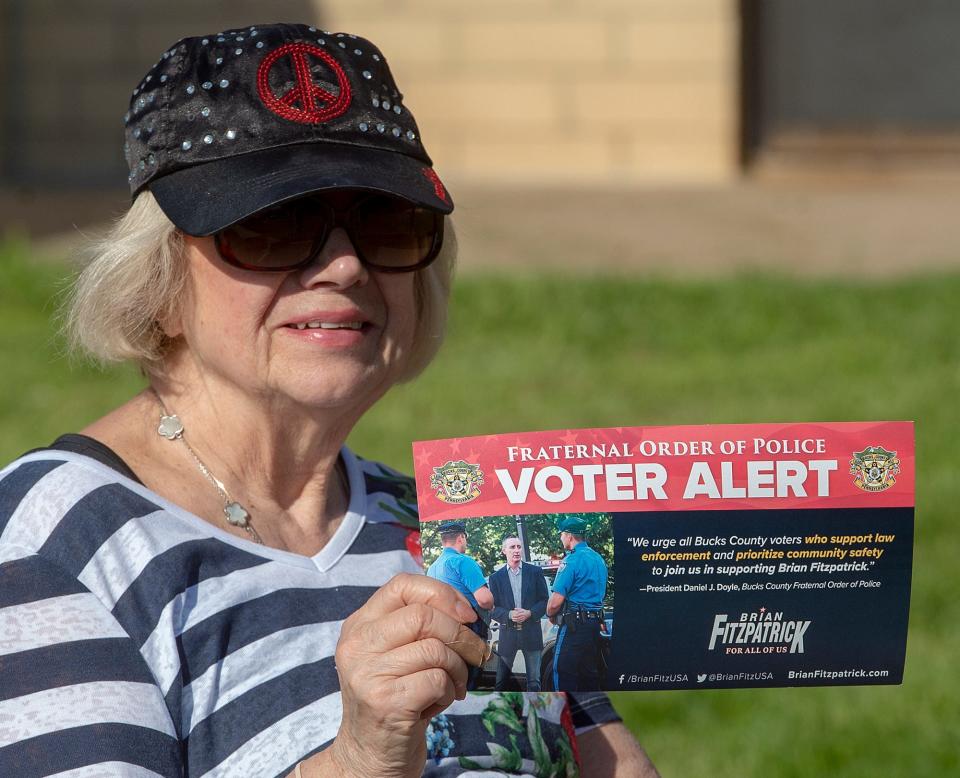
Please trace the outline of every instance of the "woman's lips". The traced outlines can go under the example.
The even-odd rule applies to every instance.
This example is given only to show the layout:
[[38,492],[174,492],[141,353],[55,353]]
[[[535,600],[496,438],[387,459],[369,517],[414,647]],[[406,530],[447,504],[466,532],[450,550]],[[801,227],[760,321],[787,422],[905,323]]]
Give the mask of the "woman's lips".
[[298,315],[282,325],[282,329],[299,338],[326,345],[346,346],[361,342],[374,328],[374,324],[358,308],[323,311],[313,311]]
[[294,324],[289,324],[285,326],[302,331],[306,329],[318,329],[331,330],[342,329],[359,330],[364,326],[364,322],[358,321],[336,322],[314,320],[307,322],[301,322]]
[[340,328],[359,329],[364,325],[370,323],[370,317],[363,313],[359,308],[351,306],[343,309],[330,309],[326,310],[316,309],[293,316],[282,325],[285,327],[299,329],[335,329]]
[[288,327],[283,328],[284,333],[289,337],[323,346],[338,347],[347,347],[360,344],[366,339],[371,328],[368,324],[358,329],[346,329],[342,328],[334,329],[300,329]]

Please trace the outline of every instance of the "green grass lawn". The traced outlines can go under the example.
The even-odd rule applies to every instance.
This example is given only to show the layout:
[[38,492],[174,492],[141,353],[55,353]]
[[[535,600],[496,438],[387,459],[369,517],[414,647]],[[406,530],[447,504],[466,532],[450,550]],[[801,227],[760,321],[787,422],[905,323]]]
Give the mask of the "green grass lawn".
[[[449,339],[439,359],[422,378],[391,393],[363,422],[350,441],[357,451],[410,471],[410,440],[495,432],[589,426],[779,421],[916,420],[918,440],[918,507],[911,625],[904,685],[889,687],[635,693],[614,698],[619,709],[666,776],[742,777],[747,776],[946,776],[960,771],[960,624],[958,544],[950,506],[960,504],[960,478],[956,475],[957,399],[960,394],[960,275],[912,278],[876,284],[747,276],[704,282],[605,277],[559,277],[548,275],[473,275],[460,279],[454,296]],[[105,373],[67,363],[53,331],[51,298],[64,271],[54,266],[26,268],[23,247],[0,247],[0,457],[7,458],[88,422],[136,391],[142,381],[131,367]]]

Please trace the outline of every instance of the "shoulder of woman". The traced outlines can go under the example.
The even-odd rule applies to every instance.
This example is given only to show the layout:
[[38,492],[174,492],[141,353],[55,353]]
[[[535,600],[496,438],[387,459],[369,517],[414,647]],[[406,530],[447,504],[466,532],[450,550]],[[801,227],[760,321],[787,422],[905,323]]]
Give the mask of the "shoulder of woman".
[[374,522],[385,522],[396,523],[409,529],[419,529],[419,517],[416,498],[416,487],[414,479],[382,463],[356,456],[356,460],[364,479],[364,483],[368,502],[368,520]]
[[6,542],[37,550],[49,542],[54,535],[62,536],[69,533],[71,528],[93,531],[91,525],[80,521],[96,520],[104,515],[135,509],[130,502],[143,503],[144,499],[124,485],[127,479],[112,469],[84,455],[65,451],[39,450],[24,455],[0,471],[0,532]]

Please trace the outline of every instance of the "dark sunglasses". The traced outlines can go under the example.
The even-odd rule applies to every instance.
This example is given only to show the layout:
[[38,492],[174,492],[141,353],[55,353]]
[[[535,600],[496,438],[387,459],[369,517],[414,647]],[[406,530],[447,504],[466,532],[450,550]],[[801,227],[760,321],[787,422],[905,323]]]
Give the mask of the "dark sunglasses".
[[339,208],[320,196],[308,196],[267,208],[214,234],[215,244],[221,258],[231,265],[254,271],[289,271],[307,266],[317,258],[334,228],[343,227],[352,243],[358,258],[368,268],[385,273],[409,272],[426,267],[438,256],[443,243],[443,214],[381,193],[361,197],[345,207]]

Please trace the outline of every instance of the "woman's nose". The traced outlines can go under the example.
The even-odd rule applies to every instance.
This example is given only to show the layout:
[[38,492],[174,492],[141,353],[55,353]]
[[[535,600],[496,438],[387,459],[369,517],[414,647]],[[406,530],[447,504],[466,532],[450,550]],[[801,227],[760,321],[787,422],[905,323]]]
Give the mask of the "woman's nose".
[[316,259],[300,271],[300,283],[305,287],[324,285],[346,288],[356,285],[364,285],[369,279],[369,273],[359,258],[355,247],[344,229],[337,227],[332,230]]

